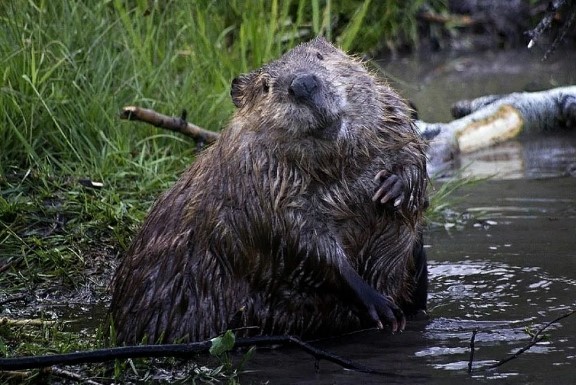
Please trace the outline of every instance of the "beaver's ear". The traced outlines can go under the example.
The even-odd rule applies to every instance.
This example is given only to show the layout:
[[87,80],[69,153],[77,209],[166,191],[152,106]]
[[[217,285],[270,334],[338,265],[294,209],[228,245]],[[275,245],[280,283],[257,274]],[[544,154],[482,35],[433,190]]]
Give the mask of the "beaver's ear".
[[251,82],[252,78],[254,77],[253,72],[249,74],[243,74],[237,77],[232,80],[230,93],[232,100],[234,104],[237,108],[241,108],[245,104],[246,96],[246,90]]

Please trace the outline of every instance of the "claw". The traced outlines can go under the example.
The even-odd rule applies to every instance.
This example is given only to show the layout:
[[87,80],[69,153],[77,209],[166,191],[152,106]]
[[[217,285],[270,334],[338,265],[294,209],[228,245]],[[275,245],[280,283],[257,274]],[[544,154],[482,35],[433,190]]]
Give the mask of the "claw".
[[381,295],[369,308],[368,311],[369,316],[374,320],[377,328],[380,329],[384,329],[384,324],[390,324],[392,333],[401,332],[404,330],[406,323],[402,310],[396,306],[390,297]]
[[373,201],[385,204],[391,201],[393,202],[393,207],[399,207],[403,201],[403,195],[404,185],[401,179],[396,174],[392,174],[385,170],[379,171],[374,179],[375,183],[380,183],[380,185],[372,198]]
[[395,303],[393,298],[379,292],[365,282],[351,266],[345,266],[343,270],[343,275],[352,290],[357,296],[357,298],[369,317],[379,329],[383,329],[386,324],[391,325],[393,333],[403,330],[405,326],[405,318],[403,312]]
[[379,182],[381,180],[386,178],[389,174],[389,172],[385,170],[381,170],[381,171],[377,173],[373,181],[375,182]]

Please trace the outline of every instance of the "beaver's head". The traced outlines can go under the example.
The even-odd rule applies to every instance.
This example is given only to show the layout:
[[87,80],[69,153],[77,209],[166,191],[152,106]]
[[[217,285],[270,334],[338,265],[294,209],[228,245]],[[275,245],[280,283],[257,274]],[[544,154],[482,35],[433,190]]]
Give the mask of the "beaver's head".
[[233,102],[239,109],[237,114],[247,121],[253,130],[281,130],[286,135],[298,138],[308,137],[331,140],[349,135],[350,127],[354,125],[371,125],[370,117],[379,114],[378,101],[374,95],[377,81],[364,67],[360,61],[349,56],[329,43],[323,38],[319,37],[311,41],[296,47],[278,59],[253,72],[239,76],[232,83],[231,94]]

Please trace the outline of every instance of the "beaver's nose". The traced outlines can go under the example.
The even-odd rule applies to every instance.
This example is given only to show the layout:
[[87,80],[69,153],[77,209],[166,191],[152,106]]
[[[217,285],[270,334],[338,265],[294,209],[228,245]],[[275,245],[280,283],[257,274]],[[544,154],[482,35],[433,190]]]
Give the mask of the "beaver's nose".
[[300,75],[296,75],[292,81],[289,87],[289,93],[294,96],[298,100],[302,100],[302,101],[310,99],[316,92],[319,87],[319,79],[315,75],[311,74],[302,74]]

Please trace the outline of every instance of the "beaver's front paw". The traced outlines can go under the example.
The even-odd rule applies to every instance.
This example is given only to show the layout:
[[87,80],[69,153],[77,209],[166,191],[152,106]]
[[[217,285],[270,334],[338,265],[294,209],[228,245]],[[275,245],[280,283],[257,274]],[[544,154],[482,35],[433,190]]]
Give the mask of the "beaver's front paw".
[[385,170],[383,170],[378,173],[374,179],[375,182],[379,184],[374,195],[373,194],[372,200],[395,209],[399,208],[402,204],[404,200],[404,183],[401,178],[396,175]]
[[368,298],[363,298],[369,316],[376,324],[379,329],[383,329],[385,325],[390,325],[393,333],[405,330],[404,329],[406,324],[406,319],[402,311],[394,302],[391,297],[376,292]]

